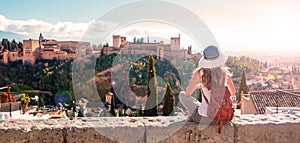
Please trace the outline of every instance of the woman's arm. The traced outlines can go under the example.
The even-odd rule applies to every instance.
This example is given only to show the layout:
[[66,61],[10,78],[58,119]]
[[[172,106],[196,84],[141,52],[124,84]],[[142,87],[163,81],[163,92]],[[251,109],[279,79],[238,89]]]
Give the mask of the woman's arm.
[[192,77],[186,89],[186,96],[190,96],[194,91],[196,89],[196,85],[198,81],[198,79],[200,79],[198,76],[199,71],[198,70],[194,72],[193,73]]
[[230,76],[227,76],[227,82],[228,88],[231,94],[231,96],[235,97],[236,95],[236,91],[232,80]]

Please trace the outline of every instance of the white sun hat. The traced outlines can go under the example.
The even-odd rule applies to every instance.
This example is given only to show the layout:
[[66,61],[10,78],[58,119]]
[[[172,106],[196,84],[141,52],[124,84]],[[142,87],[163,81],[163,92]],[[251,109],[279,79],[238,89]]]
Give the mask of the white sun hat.
[[221,50],[215,46],[208,46],[208,47],[204,49],[202,53],[202,57],[199,61],[198,66],[201,68],[213,68],[218,67],[222,65],[226,62],[228,57],[226,53],[225,53]]

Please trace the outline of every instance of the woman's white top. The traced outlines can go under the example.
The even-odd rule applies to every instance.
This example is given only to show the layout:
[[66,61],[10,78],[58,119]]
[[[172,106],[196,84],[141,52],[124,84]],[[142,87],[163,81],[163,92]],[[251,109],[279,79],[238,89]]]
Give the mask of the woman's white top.
[[[209,90],[205,87],[204,87],[202,83],[200,83],[200,88],[202,88],[203,93],[201,94],[202,98],[202,101],[200,107],[198,109],[198,113],[202,116],[208,117],[207,116],[207,109],[208,105],[206,101],[205,100],[204,96],[205,95],[208,101],[209,102],[210,102],[211,92],[211,90]],[[203,75],[203,71],[201,70],[200,72],[200,76],[202,76]],[[227,80],[225,77],[225,86],[227,86]],[[204,92],[204,95],[203,94]]]
[[[207,108],[208,106],[204,98],[203,94],[201,95],[202,97],[202,101],[199,108],[198,109],[198,113],[202,116],[208,117],[207,116]],[[209,90],[205,87],[202,86],[202,88],[201,86],[202,90],[206,97],[209,102],[210,102],[211,90]]]

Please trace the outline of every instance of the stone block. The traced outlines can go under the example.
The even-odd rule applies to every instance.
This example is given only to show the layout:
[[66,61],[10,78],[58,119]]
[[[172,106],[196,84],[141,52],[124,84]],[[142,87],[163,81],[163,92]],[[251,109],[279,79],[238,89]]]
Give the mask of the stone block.
[[106,143],[118,142],[125,143],[143,143],[147,142],[151,143],[155,142],[166,143],[216,142],[234,143],[271,142],[300,142],[300,114],[277,114],[273,115],[236,115],[233,121],[233,124],[229,123],[223,125],[222,134],[217,133],[218,124],[210,125],[201,125],[194,123],[188,122],[185,116],[164,117],[120,117],[116,118],[112,117],[90,118],[78,118],[74,120],[51,119],[47,120],[4,120],[0,121],[0,143],[23,143],[27,142],[62,143],[99,143],[97,142]]
[[146,141],[150,143],[154,142],[169,143],[177,143],[204,142],[233,142],[234,140],[234,129],[232,125],[231,124],[227,124],[223,125],[222,132],[220,135],[217,131],[218,127],[218,125],[200,125],[195,123],[189,122],[187,122],[186,117],[164,117],[159,121],[155,122],[156,117],[152,119],[154,121],[148,122],[145,124],[146,128],[146,135],[147,139]]
[[186,125],[181,128],[171,136],[164,140],[160,141],[160,143],[185,143],[202,142],[219,142],[230,143],[234,142],[234,127],[229,124],[223,125],[222,131],[220,135],[217,131],[218,127],[218,125],[213,125],[205,126],[205,128],[199,127],[199,124],[191,123],[187,123]]
[[36,130],[36,129],[28,131],[28,132],[23,130],[17,129],[9,129],[7,130],[0,130],[0,143],[17,143],[34,142],[53,143],[59,143],[64,142],[63,133],[62,135],[62,130],[58,129],[50,129]]
[[286,123],[276,124],[272,123],[266,124],[261,124],[257,123],[259,124],[253,124],[245,125],[238,124],[236,129],[237,137],[236,135],[237,142],[250,143],[256,142],[258,143],[262,142],[265,143],[269,142],[271,143],[275,142],[288,143],[286,142],[293,143],[300,142],[300,125],[296,123]]
[[145,138],[145,127],[142,121],[143,121],[142,118],[136,117],[131,118],[125,117],[114,118],[110,117],[106,117],[102,118],[97,118],[84,120],[89,124],[90,127],[94,128],[96,132],[100,133],[103,136],[109,139],[114,142],[123,143],[140,143],[144,142]]
[[76,128],[72,128],[66,129],[64,130],[65,140],[67,143],[102,143],[113,143],[113,141],[106,137],[101,134],[93,128],[88,128],[86,127],[82,128],[78,128],[74,127]]

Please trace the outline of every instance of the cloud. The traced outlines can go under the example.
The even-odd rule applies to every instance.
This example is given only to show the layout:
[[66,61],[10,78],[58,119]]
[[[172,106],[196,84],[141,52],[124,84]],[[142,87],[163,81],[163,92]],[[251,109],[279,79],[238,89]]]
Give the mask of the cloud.
[[108,42],[110,43],[112,40],[112,34],[126,36],[130,42],[135,37],[143,37],[145,38],[150,37],[150,42],[163,40],[166,43],[170,43],[170,37],[175,37],[181,34],[182,39],[181,43],[182,47],[188,48],[186,46],[193,45],[197,47],[193,40],[187,35],[182,31],[175,27],[163,23],[151,22],[147,22],[137,23],[123,27],[119,24],[108,21],[98,20],[94,20],[86,23],[62,22],[58,22],[54,24],[39,20],[34,19],[24,20],[15,20],[9,19],[2,15],[0,15],[0,31],[12,32],[14,33],[23,35],[34,39],[38,39],[39,33],[43,33],[43,34],[46,39],[67,40],[78,40],[85,41],[97,44]]
[[83,37],[82,35],[82,40],[85,41],[89,41],[93,43],[98,43],[96,44],[102,43],[107,41],[107,38],[110,38],[112,33],[117,29],[119,25],[117,23],[113,23],[108,21],[99,20],[95,20],[90,22],[89,23],[87,28],[85,31]]
[[[53,38],[59,40],[76,40],[87,39],[83,37],[88,32],[90,37],[94,37],[94,41],[88,41],[91,42],[95,42],[97,37],[97,36],[90,34],[104,33],[112,29],[117,25],[110,22],[100,21],[92,21],[85,23],[62,22],[61,21],[54,24],[39,20],[32,19],[26,20],[15,20],[9,19],[2,15],[0,15],[0,30],[2,31],[11,32],[23,35],[37,39],[37,38],[40,32],[44,34],[45,38]],[[89,34],[89,31],[93,31],[92,33],[90,32]]]

